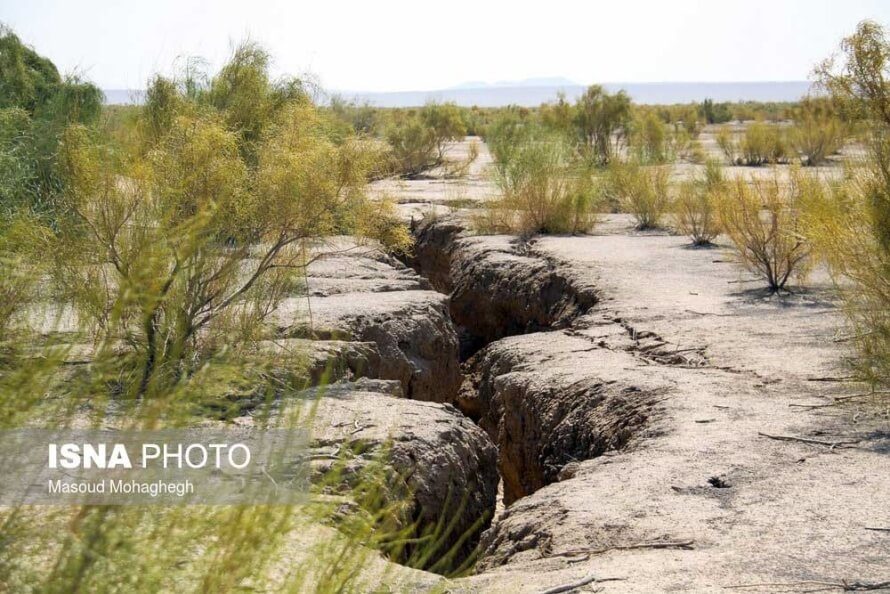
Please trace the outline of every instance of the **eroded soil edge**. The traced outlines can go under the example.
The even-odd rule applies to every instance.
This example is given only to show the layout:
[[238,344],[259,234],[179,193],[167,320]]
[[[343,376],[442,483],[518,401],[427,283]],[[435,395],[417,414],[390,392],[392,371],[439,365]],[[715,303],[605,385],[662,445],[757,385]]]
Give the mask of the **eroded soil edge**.
[[419,223],[413,228],[417,244],[409,263],[437,289],[450,294],[449,312],[461,335],[461,352],[465,380],[455,404],[462,412],[479,423],[499,448],[498,467],[503,480],[504,504],[509,504],[571,474],[571,464],[626,447],[647,425],[665,388],[601,376],[597,358],[621,358],[626,366],[640,365],[639,354],[657,359],[660,341],[656,336],[640,332],[596,312],[600,297],[596,287],[571,276],[569,267],[536,253],[533,247],[508,237],[472,237],[457,220],[437,219]]

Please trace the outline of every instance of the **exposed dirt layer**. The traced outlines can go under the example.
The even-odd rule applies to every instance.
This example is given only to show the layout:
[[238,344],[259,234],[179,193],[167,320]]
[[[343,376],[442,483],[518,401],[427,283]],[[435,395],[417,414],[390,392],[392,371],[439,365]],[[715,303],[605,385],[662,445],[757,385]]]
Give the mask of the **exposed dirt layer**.
[[[458,546],[452,567],[458,567],[472,552],[479,535],[479,525],[490,519],[494,508],[499,477],[496,468],[496,449],[483,431],[450,405],[410,400],[400,397],[398,382],[390,381],[391,386],[381,385],[387,382],[361,381],[357,383],[335,384],[324,391],[313,420],[313,452],[317,466],[327,467],[346,449],[357,453],[357,457],[348,463],[351,471],[366,467],[368,462],[379,456],[381,448],[387,447],[387,462],[403,477],[405,488],[401,495],[410,497],[413,505],[410,518],[418,524],[419,535],[438,525],[443,517],[449,518],[448,529],[437,535],[441,539],[440,550],[434,554],[442,556],[453,546]],[[412,547],[408,546],[403,555],[411,555]]]
[[565,326],[597,302],[596,286],[569,281],[561,272],[562,268],[545,258],[529,253],[528,246],[510,237],[471,237],[455,219],[437,219],[415,225],[416,245],[410,263],[430,280],[434,287],[450,296],[450,315],[465,333],[464,355],[471,354],[480,347],[502,337]]
[[[346,481],[386,449],[388,467],[398,472],[406,487],[402,495],[410,498],[412,516],[421,534],[436,527],[446,517],[447,533],[437,535],[441,550],[428,553],[441,557],[453,547],[451,565],[438,568],[441,572],[461,565],[472,552],[495,510],[498,482],[496,449],[486,433],[449,403],[455,401],[463,378],[459,368],[457,332],[449,317],[447,296],[431,290],[429,283],[405,265],[380,253],[374,246],[359,246],[346,237],[316,248],[323,255],[310,265],[305,279],[310,297],[287,299],[273,314],[281,338],[264,345],[270,352],[287,351],[307,354],[310,381],[329,385],[307,401],[316,405],[312,435],[314,466],[318,472],[344,456],[348,460]],[[283,408],[301,404],[299,400],[280,403]],[[412,554],[409,544],[404,555]]]
[[458,340],[456,331],[448,316],[447,297],[431,289],[428,283],[409,268],[369,247],[350,245],[346,239],[326,248],[336,254],[315,261],[309,268],[307,282],[310,298],[294,298],[285,300],[273,315],[283,339],[310,336],[316,339],[366,342],[373,345],[375,351],[368,360],[375,365],[375,372],[357,374],[400,381],[406,398],[451,403],[456,397],[462,380],[458,362]]

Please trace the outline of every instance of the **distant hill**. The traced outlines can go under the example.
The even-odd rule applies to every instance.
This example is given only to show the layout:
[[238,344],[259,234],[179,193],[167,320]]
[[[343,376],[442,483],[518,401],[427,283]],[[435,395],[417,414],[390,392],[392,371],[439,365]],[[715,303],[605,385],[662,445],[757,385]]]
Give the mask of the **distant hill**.
[[[557,78],[540,78],[521,81],[506,81],[494,83],[470,82],[447,89],[428,91],[376,92],[337,91],[342,97],[383,107],[410,107],[421,106],[430,101],[449,101],[465,106],[493,107],[512,105],[531,107],[555,100],[558,92],[563,92],[571,102],[582,94],[586,87],[565,79]],[[805,81],[787,81],[783,82],[717,82],[607,83],[602,85],[611,91],[625,90],[637,104],[664,104],[698,102],[708,98],[718,101],[796,101],[810,91],[812,83]],[[143,90],[105,90],[107,104],[141,104]]]
[[[366,101],[382,107],[405,107],[420,106],[430,101],[451,101],[464,106],[494,107],[507,105],[536,106],[542,103],[555,100],[558,92],[562,91],[571,102],[584,92],[585,87],[566,80],[566,84],[515,84],[511,86],[502,86],[497,83],[479,87],[466,87],[462,85],[456,88],[428,91],[387,92],[377,93],[340,91],[342,96],[361,102]],[[696,82],[674,83],[607,83],[603,85],[609,91],[625,90],[637,104],[664,104],[698,102],[708,98],[718,101],[796,101],[809,92],[812,84],[806,81],[787,81],[783,82],[724,82],[718,83]]]

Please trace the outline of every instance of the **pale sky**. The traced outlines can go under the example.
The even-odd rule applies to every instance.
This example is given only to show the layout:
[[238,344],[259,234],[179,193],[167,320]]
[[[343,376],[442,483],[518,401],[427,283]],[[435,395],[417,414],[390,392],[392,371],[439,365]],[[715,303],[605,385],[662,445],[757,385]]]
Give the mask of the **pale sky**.
[[890,26],[890,0],[594,0],[571,2],[563,0],[511,1],[460,0],[428,1],[341,0],[291,1],[251,0],[117,0],[0,0],[0,18],[40,53],[52,59],[63,72],[78,71],[105,89],[141,89],[151,73],[171,72],[177,56],[203,56],[216,68],[229,55],[232,43],[248,36],[264,45],[273,55],[275,73],[313,73],[327,89],[366,91],[436,90],[469,81],[518,80],[535,77],[565,77],[580,83],[619,82],[779,81],[807,79],[815,63],[830,54],[861,19],[869,18]]

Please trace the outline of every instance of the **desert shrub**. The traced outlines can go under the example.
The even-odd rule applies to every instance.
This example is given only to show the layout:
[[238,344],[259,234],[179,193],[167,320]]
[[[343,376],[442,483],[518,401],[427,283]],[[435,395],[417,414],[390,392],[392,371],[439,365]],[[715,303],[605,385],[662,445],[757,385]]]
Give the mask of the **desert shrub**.
[[560,91],[557,95],[556,102],[542,104],[539,109],[539,115],[541,123],[547,129],[568,136],[572,134],[573,120],[575,116],[574,106],[567,101],[564,93]]
[[460,108],[453,104],[438,104],[430,103],[419,111],[396,112],[387,130],[386,139],[391,147],[391,160],[390,167],[393,172],[406,177],[414,177],[435,166],[446,164],[445,155],[447,143],[464,138],[466,134],[466,128]]
[[437,104],[429,102],[421,111],[420,116],[421,120],[432,132],[435,141],[437,153],[437,159],[440,163],[444,161],[446,145],[449,142],[463,139],[466,135],[467,131],[460,108],[452,103]]
[[0,108],[18,107],[32,113],[41,105],[49,100],[62,80],[57,68],[50,60],[38,54],[31,48],[22,43],[12,30],[4,25],[0,25],[0,97]]
[[684,160],[693,163],[705,163],[707,158],[700,142],[689,135],[684,127],[676,127],[670,134],[668,142],[668,154],[674,158]]
[[737,249],[739,260],[746,268],[766,281],[770,292],[782,291],[793,274],[802,278],[807,271],[809,248],[808,244],[803,237],[800,204],[801,180],[799,173],[793,172],[790,186],[784,187],[777,174],[770,179],[735,180],[719,195],[718,206],[722,227]]
[[65,184],[58,167],[58,151],[59,139],[66,126],[75,122],[93,127],[99,120],[103,96],[97,87],[74,76],[62,78],[53,64],[22,43],[12,31],[5,27],[0,27],[0,108],[4,115],[0,117],[0,162],[4,163],[0,175],[0,200],[5,208],[25,208],[51,221],[57,217],[56,201]]
[[379,111],[372,106],[367,102],[358,105],[355,101],[349,101],[338,95],[331,97],[329,108],[336,118],[345,123],[351,128],[354,133],[362,135],[371,136],[377,135],[380,130],[381,124]]
[[711,98],[707,98],[702,102],[700,110],[707,124],[720,124],[728,122],[732,119],[732,113],[727,103],[715,103]]
[[842,41],[840,55],[823,63],[817,71],[820,83],[831,95],[833,102],[847,115],[863,119],[867,153],[866,157],[852,168],[847,182],[834,188],[814,188],[808,209],[809,235],[829,264],[845,301],[848,318],[853,330],[852,339],[858,355],[852,363],[859,376],[873,385],[887,385],[890,381],[890,174],[890,92],[886,82],[890,76],[890,42],[883,27],[871,21],[864,21],[858,25],[855,33]]
[[626,142],[631,122],[631,100],[623,91],[613,94],[607,92],[600,86],[592,84],[576,102],[574,121],[577,138],[593,162],[603,165],[608,164]]
[[844,136],[843,125],[839,118],[835,117],[827,102],[808,99],[801,103],[800,107],[793,113],[794,125],[790,132],[790,141],[795,150],[799,153],[803,164],[810,166],[821,164],[830,155],[835,153],[842,147]]
[[643,163],[660,164],[670,160],[671,138],[666,125],[653,111],[648,111],[634,119],[630,137],[630,148],[637,160]]
[[670,206],[669,184],[670,170],[666,167],[644,167],[634,161],[623,163],[614,162],[610,166],[608,173],[608,194],[612,201],[617,204],[622,211],[633,215],[637,223],[636,228],[640,230],[650,229],[659,227]]
[[881,237],[889,222],[887,218],[888,184],[882,173],[872,164],[858,166],[841,184],[815,184],[806,195],[807,235],[819,253],[828,263],[837,281],[837,285],[844,299],[846,312],[851,326],[851,340],[860,355],[851,362],[861,378],[873,384],[887,384],[890,380],[890,242]]
[[140,121],[150,143],[158,142],[171,128],[175,117],[182,107],[182,98],[175,82],[170,79],[157,75],[152,78],[147,87],[142,111],[143,115]]
[[587,231],[595,224],[599,193],[591,172],[576,163],[572,147],[561,135],[529,134],[515,147],[507,162],[498,162],[497,181],[503,197],[489,206],[488,211],[476,219],[479,230],[520,233],[527,236],[537,233],[574,233]]
[[788,153],[787,141],[783,131],[779,126],[762,122],[754,122],[745,126],[744,131],[740,139],[736,138],[730,126],[723,126],[717,131],[716,142],[730,163],[739,165],[758,166],[771,163],[775,164],[787,161]]
[[769,163],[779,163],[786,160],[787,154],[786,142],[782,131],[778,126],[770,125],[760,122],[756,122],[747,126],[740,144],[740,151],[744,164],[751,166],[758,166]]
[[498,115],[489,126],[486,133],[485,140],[494,159],[496,167],[500,169],[505,164],[511,162],[521,146],[528,141],[534,130],[534,125],[524,121],[514,110],[508,110]]
[[675,131],[683,129],[690,139],[697,139],[702,129],[700,115],[698,106],[694,104],[683,106],[683,107],[673,113],[671,119],[674,125]]
[[677,198],[675,202],[677,227],[680,231],[690,237],[694,245],[699,246],[710,245],[713,239],[717,237],[721,230],[717,208],[717,202],[720,192],[724,190],[726,183],[723,177],[721,166],[715,161],[711,160],[706,163],[705,173],[701,178],[685,181],[679,185]]
[[737,159],[737,144],[733,136],[733,132],[730,126],[726,125],[722,125],[717,131],[715,138],[717,144],[730,164],[735,164]]
[[438,161],[438,144],[434,131],[423,123],[421,119],[415,116],[404,124],[391,127],[387,134],[387,138],[392,150],[393,167],[396,172],[407,177],[413,177],[434,166]]

